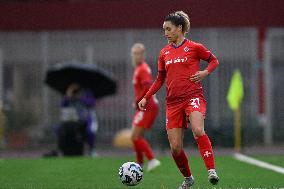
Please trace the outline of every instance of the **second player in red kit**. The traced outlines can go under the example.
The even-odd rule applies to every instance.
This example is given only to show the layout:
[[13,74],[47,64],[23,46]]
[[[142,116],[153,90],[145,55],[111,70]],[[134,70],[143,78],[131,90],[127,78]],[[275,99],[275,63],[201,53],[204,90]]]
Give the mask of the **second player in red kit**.
[[[201,44],[197,43],[185,38],[185,34],[189,31],[190,24],[188,15],[182,11],[169,14],[165,19],[163,25],[164,33],[169,43],[161,50],[158,62],[158,75],[152,86],[142,100],[138,104],[140,109],[144,109],[149,100],[161,87],[165,80],[167,93],[166,100],[166,125],[168,138],[170,145],[173,158],[178,168],[185,178],[179,189],[189,189],[194,183],[194,178],[189,167],[187,155],[183,149],[183,144],[184,132],[187,127],[189,122],[195,139],[197,143],[201,156],[208,171],[208,179],[213,184],[217,184],[219,180],[215,168],[214,155],[211,143],[209,138],[205,132],[204,127],[204,122],[206,111],[206,102],[203,95],[203,90],[200,82],[218,66],[218,61],[214,55],[205,47]],[[204,70],[200,70],[200,60],[208,61],[208,67]]]
[[159,109],[157,100],[155,96],[151,96],[148,101],[149,102],[145,108],[148,110],[142,111],[138,108],[137,103],[141,100],[152,84],[152,78],[151,69],[145,61],[145,49],[144,45],[140,43],[135,43],[131,50],[132,62],[135,69],[133,76],[133,80],[135,99],[133,104],[136,110],[134,116],[132,124],[133,128],[132,129],[132,137],[133,147],[136,154],[136,160],[140,165],[144,165],[144,154],[148,160],[148,164],[146,170],[151,171],[158,167],[161,163],[156,159],[155,159],[153,151],[150,145],[144,137],[144,132],[152,127],[155,119],[158,115]]

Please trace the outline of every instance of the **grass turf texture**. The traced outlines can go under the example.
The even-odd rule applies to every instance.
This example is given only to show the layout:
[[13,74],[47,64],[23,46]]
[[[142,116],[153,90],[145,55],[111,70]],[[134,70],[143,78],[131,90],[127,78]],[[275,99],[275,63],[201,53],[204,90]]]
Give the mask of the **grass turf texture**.
[[[112,157],[114,158],[99,158],[95,159],[87,158],[62,158],[40,159],[0,159],[0,188],[3,189],[125,189],[130,187],[122,185],[118,178],[118,169],[122,163],[134,160],[130,157],[120,158]],[[215,189],[226,188],[277,188],[284,187],[284,175],[271,171],[240,162],[228,156],[216,157],[216,162],[220,178],[220,182]],[[175,189],[182,182],[183,178],[177,169],[172,159],[168,157],[159,157],[163,164],[160,168],[150,173],[144,173],[144,177],[141,183],[137,186],[129,188],[138,189]],[[207,173],[200,157],[190,157],[189,163],[193,174],[195,178],[195,184],[193,188],[215,188],[211,185],[207,182]],[[270,157],[273,159],[277,159],[277,157]]]

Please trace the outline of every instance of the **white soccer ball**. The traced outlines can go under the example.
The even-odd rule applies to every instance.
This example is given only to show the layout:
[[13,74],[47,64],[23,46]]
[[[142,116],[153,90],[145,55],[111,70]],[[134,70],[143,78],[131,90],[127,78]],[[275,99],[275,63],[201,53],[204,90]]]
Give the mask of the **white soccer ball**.
[[119,169],[119,177],[122,183],[128,186],[134,186],[138,184],[142,180],[143,176],[143,170],[140,165],[134,162],[125,162]]

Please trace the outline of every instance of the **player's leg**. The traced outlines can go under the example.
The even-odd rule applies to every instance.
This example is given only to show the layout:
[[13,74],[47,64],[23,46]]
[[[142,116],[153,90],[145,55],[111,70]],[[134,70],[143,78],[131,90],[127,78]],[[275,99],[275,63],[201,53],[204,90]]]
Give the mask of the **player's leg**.
[[131,139],[133,144],[133,148],[136,154],[136,162],[142,166],[143,166],[144,161],[143,158],[143,150],[140,143],[141,143],[139,139],[142,137],[143,137],[144,133],[144,128],[142,127],[133,126],[132,128]]
[[204,130],[204,114],[198,111],[192,111],[189,115],[188,119],[189,119],[191,126],[192,131],[196,141],[198,145],[199,150],[206,167],[208,171],[209,177],[208,176],[209,180],[212,184],[217,184],[219,179],[217,175],[215,170],[215,166],[214,155],[210,139],[207,135]]
[[167,130],[168,138],[169,141],[172,154],[172,156],[178,168],[185,178],[185,180],[179,188],[182,189],[186,189],[193,185],[194,181],[194,179],[191,173],[188,162],[188,158],[186,154],[183,149],[183,144],[184,128],[173,128]]
[[182,174],[185,178],[185,180],[179,188],[184,189],[188,188],[193,185],[194,181],[193,177],[190,170],[188,162],[188,158],[183,149],[183,145],[184,129],[187,128],[186,115],[184,111],[184,106],[187,104],[182,103],[181,104],[177,104],[169,106],[167,104],[166,111],[166,118],[167,116],[166,125],[168,138],[170,145],[172,156],[178,168]]

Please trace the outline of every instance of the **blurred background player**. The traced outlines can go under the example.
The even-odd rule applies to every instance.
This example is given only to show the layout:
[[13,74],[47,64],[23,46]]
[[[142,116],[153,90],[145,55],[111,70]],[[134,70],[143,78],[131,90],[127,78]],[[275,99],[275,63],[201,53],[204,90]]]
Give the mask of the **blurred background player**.
[[133,126],[132,131],[131,139],[133,143],[133,147],[136,154],[136,158],[137,162],[142,166],[144,162],[144,154],[148,160],[148,165],[146,170],[150,171],[158,167],[161,163],[156,159],[154,157],[153,151],[149,144],[144,137],[144,131],[151,128],[153,124],[155,119],[158,115],[159,110],[158,105],[158,101],[155,96],[151,96],[148,101],[148,103],[146,107],[146,111],[142,111],[138,108],[137,104],[143,97],[150,87],[152,83],[152,78],[151,69],[145,61],[145,49],[144,45],[140,43],[135,43],[131,49],[132,63],[135,69],[134,71],[133,78],[134,91],[135,97],[134,106],[136,110],[134,116],[132,126]]
[[[140,109],[146,109],[145,105],[160,88],[166,79],[167,92],[166,103],[166,126],[172,154],[178,168],[186,179],[178,189],[186,189],[192,186],[194,182],[188,163],[188,159],[183,149],[183,143],[184,131],[188,126],[187,122],[189,121],[195,139],[208,172],[208,179],[213,184],[218,184],[219,178],[215,170],[214,156],[210,140],[204,130],[204,122],[206,110],[206,102],[203,95],[203,90],[200,82],[218,66],[218,61],[214,55],[206,48],[202,44],[194,42],[185,38],[185,34],[189,31],[190,24],[188,15],[182,11],[169,14],[165,19],[163,25],[164,33],[169,43],[161,50],[158,62],[158,74],[157,78],[145,96],[138,104]],[[204,60],[208,62],[208,67],[204,70],[200,72],[200,59]]]

